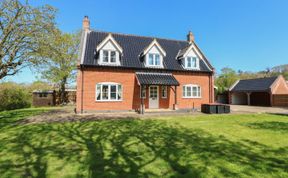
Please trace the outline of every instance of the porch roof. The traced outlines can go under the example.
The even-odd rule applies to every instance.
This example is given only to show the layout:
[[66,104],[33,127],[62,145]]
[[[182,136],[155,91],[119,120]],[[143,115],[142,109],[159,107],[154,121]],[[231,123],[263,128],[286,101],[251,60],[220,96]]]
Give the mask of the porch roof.
[[152,73],[136,72],[136,77],[138,81],[139,85],[158,85],[175,86],[179,86],[179,83],[174,76],[170,73]]

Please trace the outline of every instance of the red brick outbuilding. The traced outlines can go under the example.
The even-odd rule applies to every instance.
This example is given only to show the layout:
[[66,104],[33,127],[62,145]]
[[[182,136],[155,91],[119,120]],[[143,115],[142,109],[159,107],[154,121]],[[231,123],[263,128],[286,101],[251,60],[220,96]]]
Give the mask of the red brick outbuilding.
[[288,107],[288,86],[283,76],[281,74],[280,76],[263,78],[252,79],[242,80],[237,81],[229,90],[229,104],[244,105],[267,106],[281,106]]

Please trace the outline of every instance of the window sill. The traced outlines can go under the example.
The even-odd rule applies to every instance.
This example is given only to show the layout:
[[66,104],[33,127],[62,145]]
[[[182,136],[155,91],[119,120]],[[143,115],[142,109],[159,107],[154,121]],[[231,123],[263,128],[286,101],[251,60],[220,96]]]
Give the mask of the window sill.
[[114,63],[105,63],[101,62],[103,63],[99,63],[99,65],[110,66],[120,66],[122,64]]
[[200,68],[186,68],[184,67],[185,70],[200,70]]
[[106,102],[122,102],[124,100],[97,100],[94,102],[101,102],[99,103]]
[[181,97],[184,99],[202,99],[202,97]]
[[163,68],[165,67],[160,65],[160,66],[147,65],[145,65],[145,67],[152,68]]

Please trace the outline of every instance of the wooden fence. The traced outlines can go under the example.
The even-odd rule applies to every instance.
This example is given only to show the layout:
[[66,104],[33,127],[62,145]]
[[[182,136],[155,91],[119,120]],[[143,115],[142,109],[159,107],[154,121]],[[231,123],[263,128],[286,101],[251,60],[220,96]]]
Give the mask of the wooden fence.
[[286,107],[288,107],[288,94],[276,94],[278,95],[273,95],[273,106]]

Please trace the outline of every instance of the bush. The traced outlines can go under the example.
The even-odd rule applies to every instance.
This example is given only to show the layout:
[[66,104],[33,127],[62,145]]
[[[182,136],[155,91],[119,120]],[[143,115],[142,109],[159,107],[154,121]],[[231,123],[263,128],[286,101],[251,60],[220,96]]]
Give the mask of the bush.
[[13,83],[7,82],[9,83],[2,83],[0,86],[0,111],[7,110],[11,110],[15,109],[26,108],[31,106],[31,97],[27,90],[23,86]]

